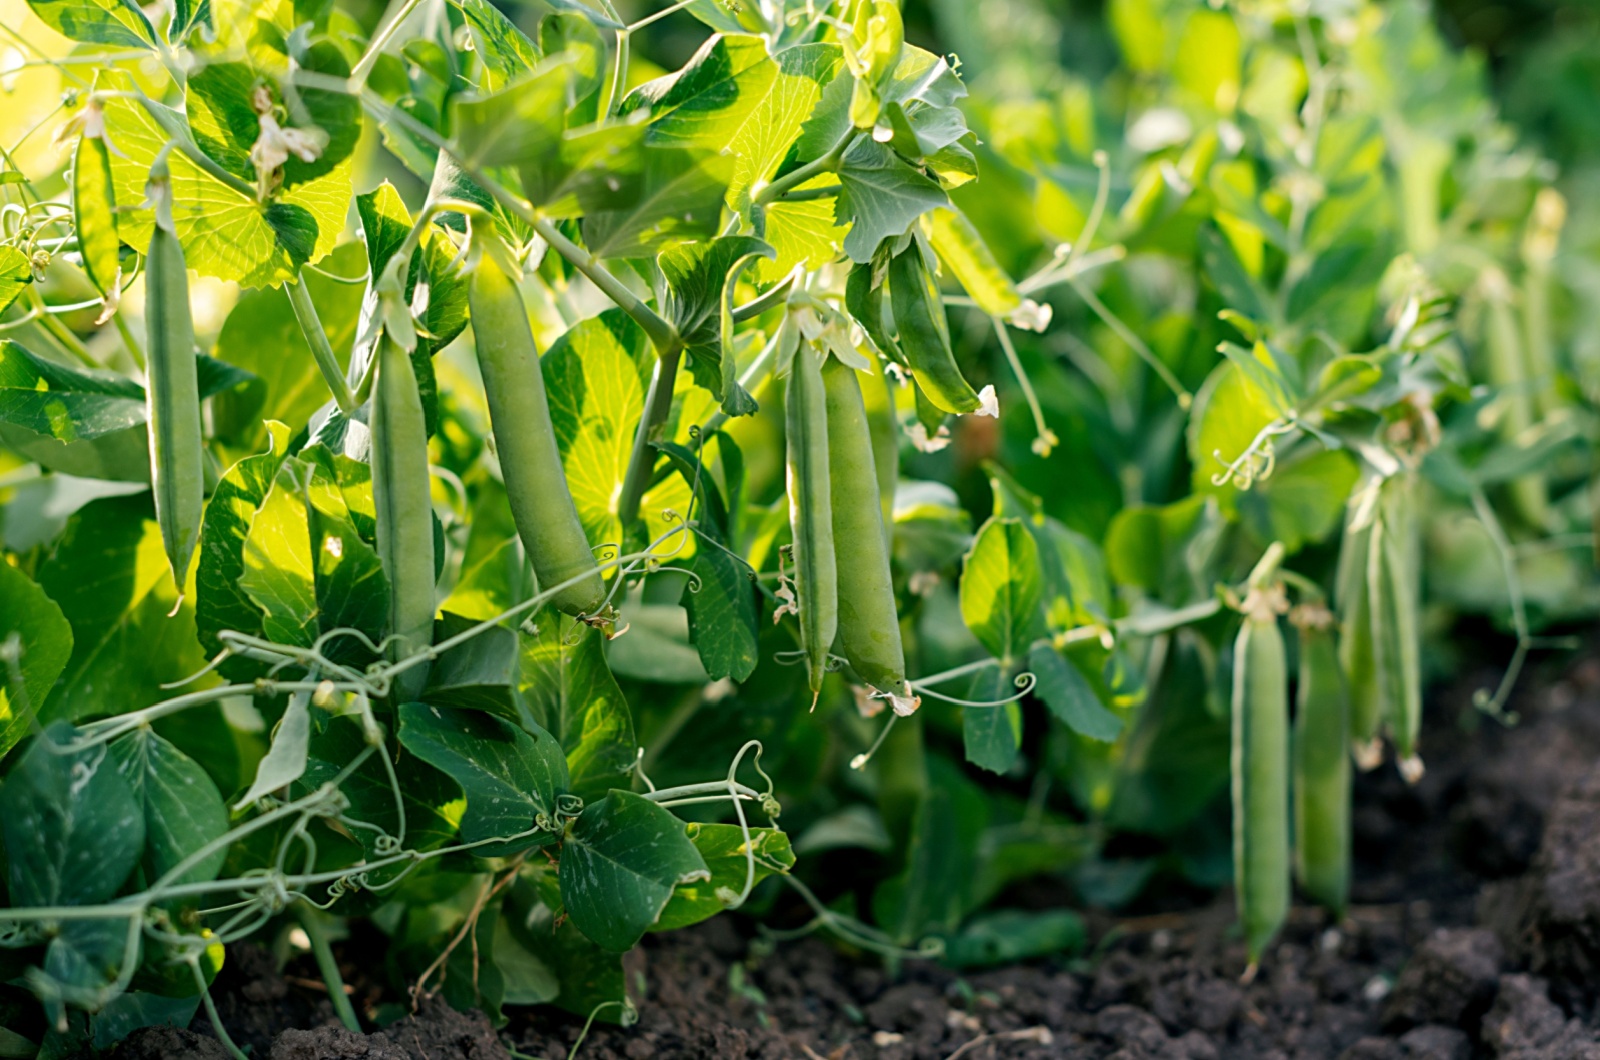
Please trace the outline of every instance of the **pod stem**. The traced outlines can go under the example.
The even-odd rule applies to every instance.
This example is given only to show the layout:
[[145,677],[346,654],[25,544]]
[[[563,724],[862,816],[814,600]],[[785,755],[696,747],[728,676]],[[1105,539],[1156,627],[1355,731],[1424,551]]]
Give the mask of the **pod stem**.
[[[675,362],[681,341],[672,325],[649,307],[587,250],[572,242],[549,220],[528,210],[524,219],[529,221],[537,234],[642,327],[664,361],[670,348]],[[513,210],[521,215],[521,209]]]
[[671,408],[682,348],[680,344],[674,343],[661,351],[652,379],[619,496],[618,515],[624,526],[632,525],[638,517],[639,508],[653,468],[655,454],[650,445],[652,435],[666,420]]
[[306,284],[303,271],[295,282],[285,285],[297,321],[319,369],[341,412],[348,415],[357,408],[354,392],[339,365]]
[[348,996],[325,930],[315,912],[301,906],[296,908],[296,916],[309,941],[313,955],[327,987],[333,1008],[343,1024],[350,1030],[358,1034],[364,1033],[362,1027]]
[[1247,580],[1248,587],[1254,589],[1263,587],[1278,574],[1278,569],[1286,553],[1285,545],[1275,541],[1267,549],[1251,572]]

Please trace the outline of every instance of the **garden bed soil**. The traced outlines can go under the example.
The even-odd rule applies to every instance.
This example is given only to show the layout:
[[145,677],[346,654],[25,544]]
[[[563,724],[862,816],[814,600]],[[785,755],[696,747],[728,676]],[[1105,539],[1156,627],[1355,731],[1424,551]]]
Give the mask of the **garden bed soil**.
[[[639,1023],[630,1029],[596,1024],[581,1049],[584,1060],[769,1057],[838,1060],[1083,1057],[1122,1060],[1248,1060],[1268,1057],[1361,1060],[1600,1060],[1600,758],[1600,658],[1592,655],[1516,699],[1522,723],[1510,729],[1473,717],[1466,695],[1495,675],[1476,675],[1431,705],[1425,742],[1429,771],[1411,788],[1388,766],[1358,779],[1354,812],[1355,860],[1351,909],[1339,923],[1311,906],[1298,907],[1252,983],[1240,983],[1246,962],[1227,894],[1203,907],[1094,922],[1092,955],[1071,962],[1045,961],[961,975],[924,962],[908,962],[894,974],[812,938],[776,947],[755,945],[743,922],[724,916],[693,929],[647,938],[639,956]],[[261,951],[239,946],[215,987],[222,1019],[252,1057],[270,1060],[509,1060],[516,1055],[568,1060],[584,1021],[544,1009],[520,1011],[498,1035],[479,1013],[457,1013],[437,999],[379,1032],[360,1036],[338,1026],[326,998],[309,987],[315,968],[290,967],[287,979]],[[147,1029],[130,1037],[116,1054],[124,1060],[225,1060],[203,1014],[189,1030]],[[361,994],[360,961],[345,959]]]

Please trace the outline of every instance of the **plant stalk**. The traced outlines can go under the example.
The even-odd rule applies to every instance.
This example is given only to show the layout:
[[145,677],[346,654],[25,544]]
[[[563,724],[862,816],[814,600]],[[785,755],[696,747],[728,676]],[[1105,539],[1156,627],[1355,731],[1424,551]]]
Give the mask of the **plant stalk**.
[[286,285],[290,302],[302,333],[340,411],[349,416],[357,406],[353,392],[341,368],[321,323],[302,271],[295,282]]

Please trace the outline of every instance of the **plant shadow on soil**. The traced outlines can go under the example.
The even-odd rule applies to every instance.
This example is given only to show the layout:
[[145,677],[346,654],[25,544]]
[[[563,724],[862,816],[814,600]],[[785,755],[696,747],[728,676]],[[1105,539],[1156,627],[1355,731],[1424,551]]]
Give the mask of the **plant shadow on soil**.
[[[748,925],[728,917],[647,940],[636,956],[645,991],[635,1027],[595,1025],[579,1053],[586,1060],[771,1057],[840,1060],[1081,1057],[1095,1060],[1305,1058],[1353,1060],[1600,1060],[1600,654],[1592,648],[1560,671],[1525,677],[1516,728],[1474,717],[1469,694],[1499,675],[1476,673],[1432,700],[1425,739],[1429,770],[1417,786],[1407,787],[1390,764],[1357,780],[1353,821],[1355,852],[1351,910],[1341,923],[1310,906],[1297,906],[1253,984],[1240,985],[1244,956],[1227,893],[1200,907],[1093,923],[1099,942],[1092,961],[1032,963],[961,975],[927,963],[907,962],[895,976],[811,937],[753,957]],[[513,1054],[567,1060],[584,1021],[545,1009],[519,1010],[498,1037],[481,1013],[457,1013],[439,1001],[371,1036],[338,1027],[328,1002],[304,984],[316,975],[307,958],[281,975],[263,950],[237,946],[215,988],[223,1021],[252,1057],[268,1060],[510,1060]],[[202,1014],[189,1030],[154,1028],[134,1033],[116,1052],[120,1060],[227,1060]],[[360,992],[362,955],[353,948],[341,958]]]

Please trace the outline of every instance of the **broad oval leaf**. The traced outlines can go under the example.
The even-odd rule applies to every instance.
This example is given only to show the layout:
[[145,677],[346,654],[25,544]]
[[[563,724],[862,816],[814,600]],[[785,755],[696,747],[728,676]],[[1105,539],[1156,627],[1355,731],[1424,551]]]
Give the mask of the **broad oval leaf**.
[[574,925],[602,949],[619,952],[631,949],[662,914],[677,885],[711,878],[703,856],[687,836],[685,823],[663,808],[639,795],[613,789],[605,798],[586,807],[573,826],[563,847],[559,872],[561,898]]
[[672,930],[703,921],[729,907],[732,898],[743,892],[747,882],[758,883],[775,874],[787,874],[796,861],[788,836],[778,828],[749,828],[750,842],[746,843],[743,829],[736,824],[692,823],[688,827],[689,838],[704,859],[710,874],[708,878],[678,885],[672,897],[650,931]]
[[1048,643],[1037,643],[1030,649],[1027,662],[1036,679],[1035,694],[1045,702],[1052,715],[1076,733],[1097,741],[1109,742],[1117,738],[1123,727],[1122,719],[1103,705],[1088,682],[1073,664],[1064,658]]
[[[109,748],[136,801],[143,809],[146,841],[143,862],[148,879],[154,881],[224,834],[228,827],[228,814],[216,786],[199,764],[149,728],[141,728],[115,741]],[[175,883],[205,882],[215,878],[227,857],[227,847],[219,847],[170,882]]]
[[73,631],[59,605],[25,574],[8,563],[0,562],[0,761],[24,737],[72,653]]
[[960,586],[960,602],[963,619],[981,644],[1005,664],[1021,657],[1043,628],[1040,612],[1043,584],[1036,541],[1019,519],[990,519],[980,530],[965,560]]

